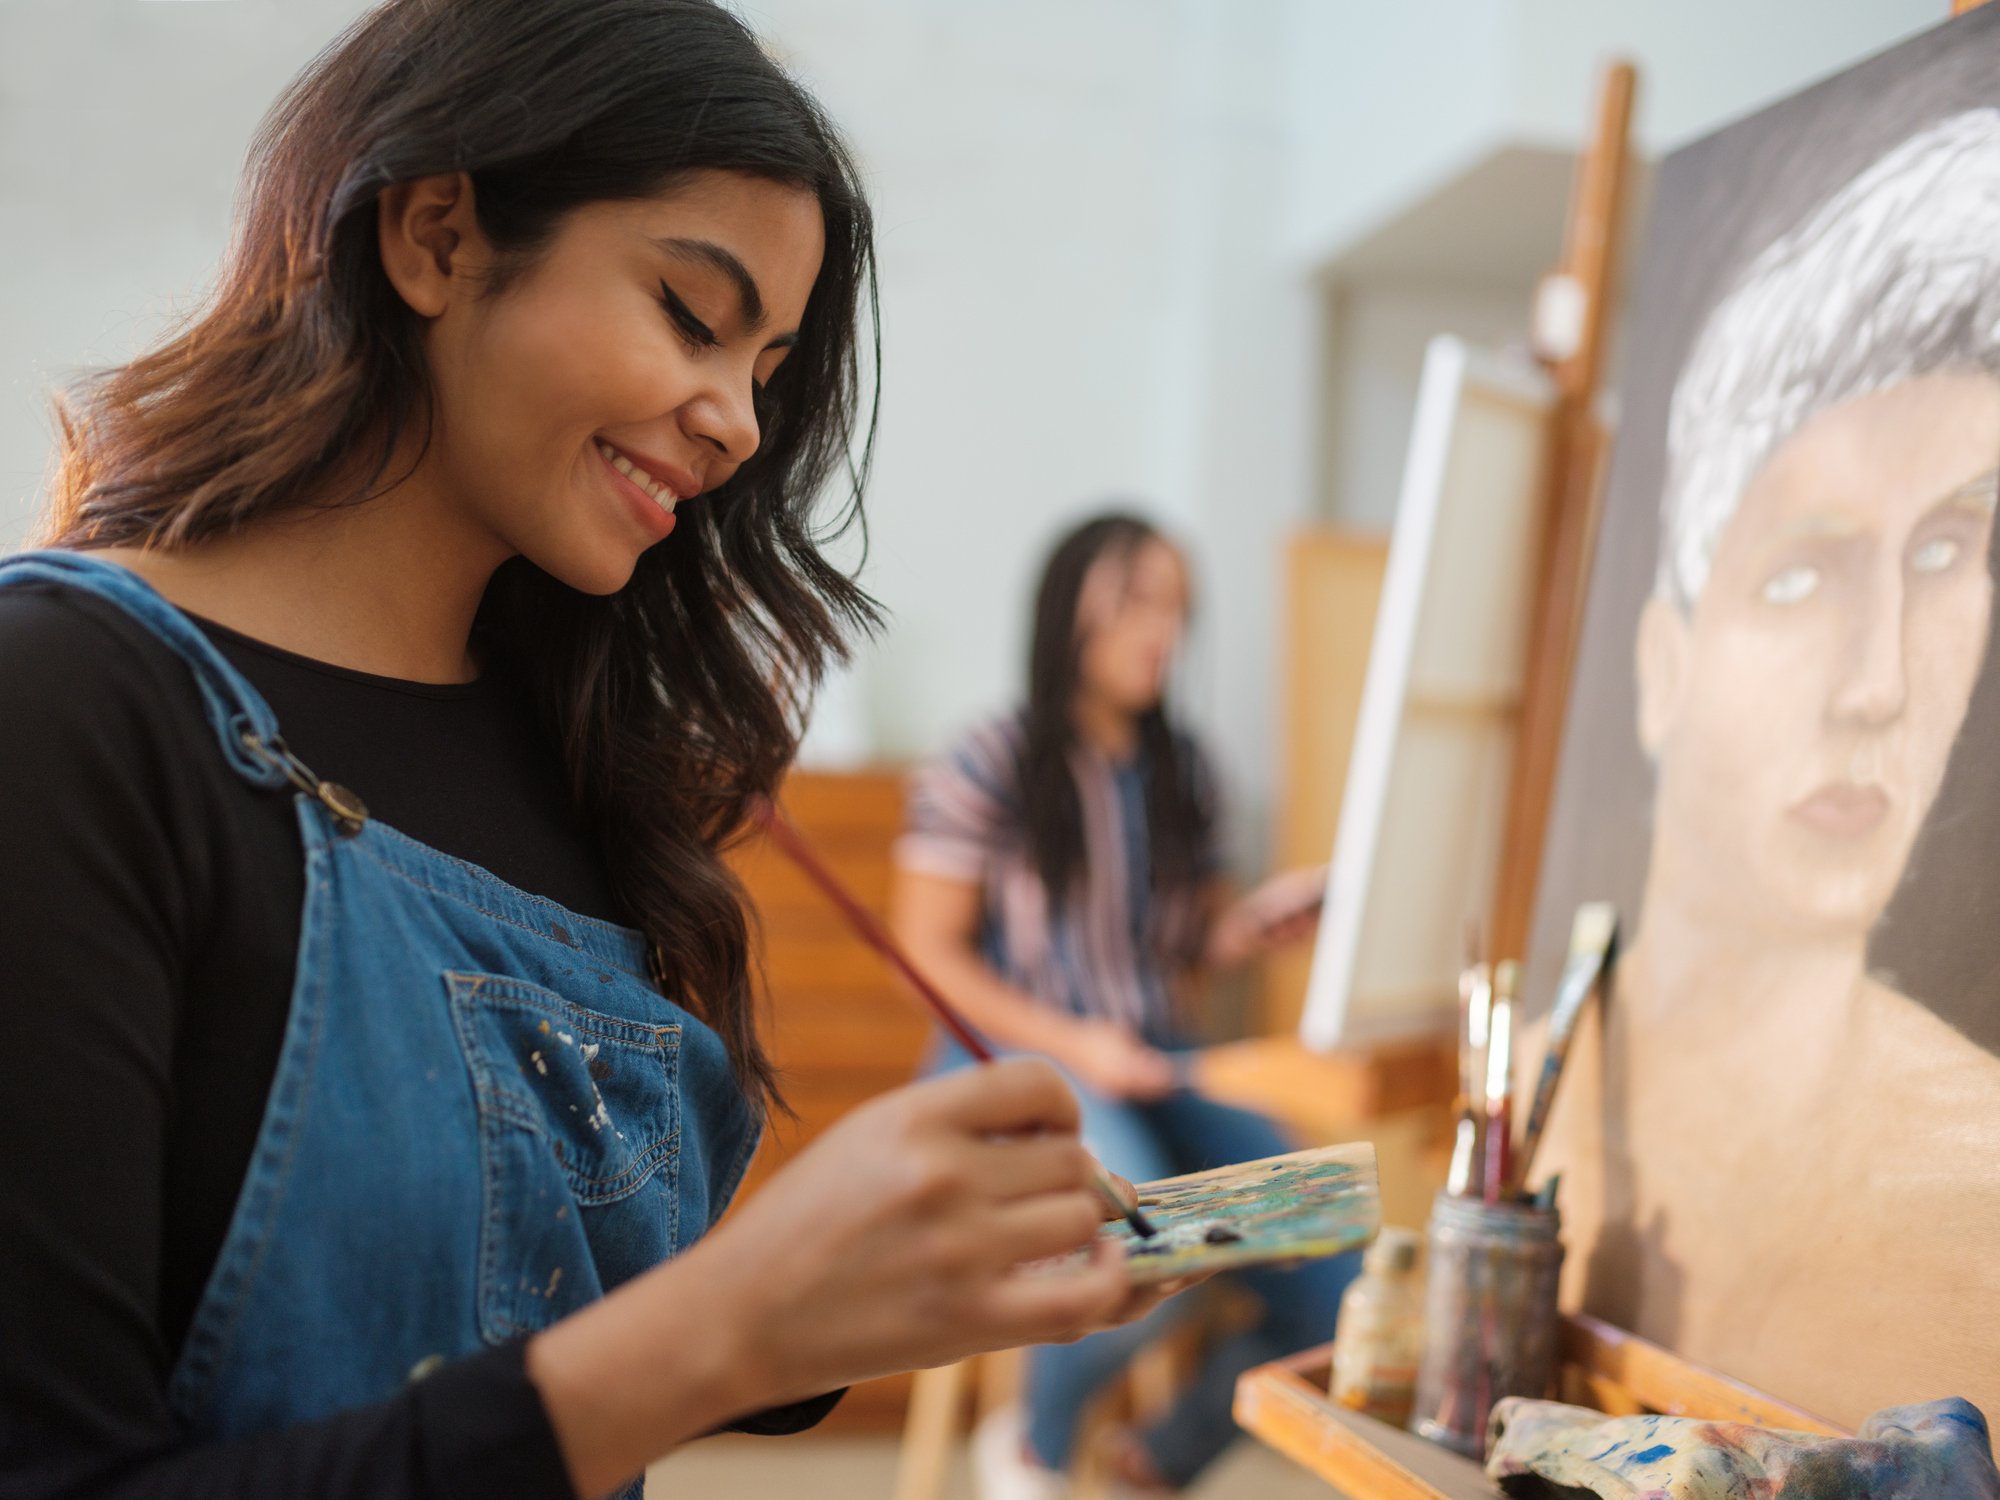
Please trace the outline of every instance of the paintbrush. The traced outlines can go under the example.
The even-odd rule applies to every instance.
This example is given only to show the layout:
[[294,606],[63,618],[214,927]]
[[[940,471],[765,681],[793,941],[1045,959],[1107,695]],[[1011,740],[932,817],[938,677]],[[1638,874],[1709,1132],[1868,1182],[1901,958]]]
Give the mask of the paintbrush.
[[1615,906],[1604,901],[1583,904],[1574,915],[1569,950],[1550,1017],[1545,1053],[1525,1127],[1518,1158],[1521,1180],[1525,1182],[1551,1111],[1553,1098],[1582,1009],[1609,967],[1616,939],[1617,917]]
[[1508,959],[1495,966],[1486,1073],[1485,1170],[1483,1184],[1483,1200],[1490,1205],[1501,1203],[1508,1190],[1511,1174],[1512,1021],[1519,970],[1517,962]]
[[[993,1051],[907,956],[884,925],[844,885],[819,858],[805,838],[772,801],[760,800],[752,814],[781,850],[820,888],[865,944],[874,949],[914,989],[953,1038],[982,1065],[994,1061]],[[1101,1163],[1093,1162],[1093,1184],[1109,1206],[1142,1238],[1153,1238],[1159,1232],[1136,1206],[1127,1204]]]
[[1459,1092],[1455,1140],[1447,1180],[1447,1191],[1454,1196],[1475,1196],[1479,1188],[1482,1074],[1491,994],[1491,972],[1484,963],[1468,962],[1460,977]]

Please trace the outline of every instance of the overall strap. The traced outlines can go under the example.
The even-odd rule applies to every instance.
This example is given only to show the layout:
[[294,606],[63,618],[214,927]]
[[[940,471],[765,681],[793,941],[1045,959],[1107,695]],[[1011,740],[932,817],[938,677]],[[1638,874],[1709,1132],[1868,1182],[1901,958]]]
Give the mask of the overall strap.
[[58,584],[86,592],[117,606],[186,662],[201,693],[206,713],[228,765],[244,779],[261,788],[274,788],[289,783],[324,803],[344,832],[359,828],[367,813],[349,791],[321,780],[295,758],[284,744],[274,713],[253,686],[226,659],[195,624],[136,573],[87,553],[53,549],[17,553],[0,558],[0,587],[32,581]]

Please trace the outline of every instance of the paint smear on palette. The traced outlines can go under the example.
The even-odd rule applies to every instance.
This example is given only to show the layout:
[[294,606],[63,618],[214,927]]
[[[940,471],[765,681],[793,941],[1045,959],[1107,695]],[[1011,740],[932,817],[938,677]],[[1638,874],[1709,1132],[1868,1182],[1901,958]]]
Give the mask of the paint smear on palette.
[[1140,1203],[1160,1233],[1150,1240],[1140,1238],[1123,1222],[1108,1223],[1104,1233],[1126,1243],[1128,1276],[1134,1283],[1149,1283],[1214,1270],[1333,1256],[1368,1244],[1380,1228],[1380,1209],[1375,1150],[1368,1142],[1308,1150],[1140,1185]]

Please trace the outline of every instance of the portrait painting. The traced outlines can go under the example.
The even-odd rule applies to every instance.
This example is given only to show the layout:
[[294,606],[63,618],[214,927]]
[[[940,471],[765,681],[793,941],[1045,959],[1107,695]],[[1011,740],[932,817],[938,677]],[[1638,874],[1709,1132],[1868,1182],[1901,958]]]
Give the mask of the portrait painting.
[[2000,483],[2000,7],[1952,22],[1674,153],[1662,165],[1622,334],[1618,415],[1530,940],[1528,995],[1547,999],[1577,904],[1611,899],[1622,917],[1616,977],[1564,1083],[1542,1168],[1563,1172],[1568,1302],[1847,1426],[1879,1407],[1955,1394],[2000,1413],[2000,773],[2000,652],[1994,651],[1995,502]]

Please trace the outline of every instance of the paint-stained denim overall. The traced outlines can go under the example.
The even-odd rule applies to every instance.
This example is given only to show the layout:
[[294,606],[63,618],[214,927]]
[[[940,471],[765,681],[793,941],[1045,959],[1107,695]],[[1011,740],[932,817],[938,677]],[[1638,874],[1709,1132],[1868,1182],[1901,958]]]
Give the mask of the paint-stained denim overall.
[[116,603],[188,662],[227,763],[253,786],[292,795],[306,860],[306,893],[288,1025],[255,1148],[226,1238],[170,1380],[169,1401],[191,1437],[224,1439],[296,1424],[387,1397],[441,1362],[543,1327],[697,1239],[728,1204],[758,1136],[717,1035],[656,991],[640,935],[533,896],[386,827],[290,756],[269,707],[190,621],[133,574],[87,556],[42,551],[0,559],[0,584],[56,580]]

